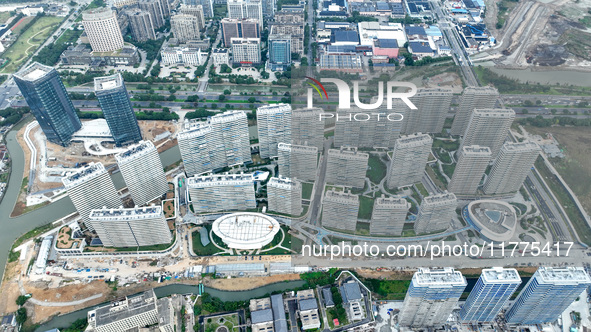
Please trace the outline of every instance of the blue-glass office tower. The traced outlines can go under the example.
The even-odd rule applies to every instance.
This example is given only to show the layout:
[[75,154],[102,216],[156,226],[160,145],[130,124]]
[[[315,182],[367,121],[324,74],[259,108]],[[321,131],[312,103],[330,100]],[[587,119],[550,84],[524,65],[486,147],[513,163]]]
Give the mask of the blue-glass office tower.
[[404,300],[403,307],[399,315],[399,322],[400,326],[419,327],[436,327],[444,325],[457,304],[460,297],[467,285],[467,281],[459,271],[455,271],[453,268],[433,269],[422,268],[414,274],[409,288]]
[[103,113],[117,147],[136,143],[142,140],[141,131],[136,117],[127,91],[121,75],[118,73],[114,75],[103,77],[98,77],[94,79],[95,93],[102,109]]
[[506,312],[505,317],[508,324],[523,325],[529,325],[547,323],[555,321],[566,309],[591,283],[590,277],[582,267],[553,268],[551,267],[540,267],[526,285],[519,295],[510,309]]
[[69,145],[72,135],[81,128],[81,123],[76,113],[73,105],[61,80],[58,73],[54,68],[36,62],[15,74],[14,79],[32,112],[47,138],[50,142],[64,146]]
[[278,35],[271,35],[268,40],[269,44],[268,48],[269,50],[269,62],[271,70],[275,71],[278,70],[286,70],[291,63],[291,35],[280,34]]
[[466,323],[471,323],[492,322],[503,307],[522,282],[516,269],[506,269],[498,267],[499,268],[483,269],[481,275],[466,301],[459,314],[460,320]]

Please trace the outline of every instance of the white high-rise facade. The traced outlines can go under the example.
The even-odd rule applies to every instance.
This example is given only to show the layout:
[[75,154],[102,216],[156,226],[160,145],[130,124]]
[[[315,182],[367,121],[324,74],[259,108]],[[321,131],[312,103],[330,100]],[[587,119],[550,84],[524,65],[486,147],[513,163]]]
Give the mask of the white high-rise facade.
[[520,188],[525,180],[540,153],[540,148],[535,142],[528,141],[514,143],[510,142],[505,143],[500,150],[499,154],[494,162],[490,173],[483,187],[484,192],[489,195],[511,193],[517,192]]
[[376,110],[362,110],[357,108],[343,109],[338,109],[335,116],[334,143],[335,147],[347,146],[364,147],[370,148],[379,147],[386,147],[390,148],[394,147],[395,140],[399,137],[404,118],[405,109],[395,106],[391,111],[384,107]]
[[137,144],[129,147],[126,151],[115,156],[119,168],[133,200],[136,206],[142,206],[163,195],[168,191],[168,185],[161,161],[157,150],[151,141],[142,141]]
[[258,108],[256,112],[259,144],[261,158],[268,158],[278,156],[278,143],[291,143],[291,106],[288,104],[273,104],[275,105],[262,106]]
[[370,235],[391,235],[400,236],[402,233],[407,214],[411,204],[402,197],[382,197],[375,199],[370,224]]
[[267,184],[268,210],[274,212],[276,212],[293,216],[299,216],[302,212],[302,186],[297,180],[283,177],[272,177]]
[[192,206],[195,213],[199,213],[221,211],[237,211],[252,209],[256,208],[256,201],[254,187],[254,178],[252,174],[219,174],[221,175],[198,176],[192,177],[187,179],[187,190],[190,196]]
[[114,185],[108,173],[102,163],[91,163],[78,171],[63,178],[62,181],[66,189],[71,200],[87,228],[94,230],[89,223],[89,215],[91,210],[105,207],[108,208],[117,208],[121,205],[121,201]]
[[363,188],[365,183],[365,177],[369,158],[369,154],[359,151],[355,148],[348,148],[342,147],[339,149],[329,149],[327,159],[326,182],[328,183],[353,187],[359,188]]
[[233,63],[242,65],[259,64],[261,61],[261,51],[260,38],[231,38],[231,43],[232,55]]
[[423,176],[426,163],[427,163],[433,141],[431,137],[426,134],[417,133],[412,135],[403,136],[396,140],[387,175],[387,184],[388,188],[395,188],[409,185],[420,182]]
[[247,119],[246,114],[242,111],[229,111],[224,113],[215,115],[209,118],[207,122],[193,122],[185,125],[185,130],[178,134],[177,138],[186,174],[190,176],[214,171],[229,166],[251,162],[250,151],[250,144]]
[[451,223],[452,219],[456,214],[455,210],[457,206],[457,197],[452,193],[444,192],[444,193],[428,196],[424,198],[420,205],[416,221],[414,225],[415,234],[421,234],[430,233],[447,229]]
[[[530,279],[515,300],[513,304],[505,313],[505,317],[508,324],[523,325],[529,325],[549,323],[556,321],[560,316],[582,293],[586,289],[591,285],[591,280],[589,275],[583,267],[544,267],[540,267]],[[580,300],[585,301],[582,297]]]
[[122,34],[114,11],[108,8],[103,7],[85,11],[82,15],[83,19],[82,23],[89,40],[93,52],[111,52],[123,48],[124,42]]
[[475,109],[472,113],[466,129],[462,143],[462,146],[476,145],[490,147],[493,159],[496,157],[508,134],[511,125],[515,117],[515,112],[511,109]]
[[459,314],[460,319],[462,322],[475,324],[476,323],[493,322],[500,311],[509,300],[521,283],[521,279],[517,271],[512,268],[507,269],[499,267],[483,269],[481,275],[462,308]]
[[461,150],[459,156],[458,161],[451,180],[448,186],[448,190],[456,194],[460,194],[471,195],[476,194],[477,190],[491,158],[491,153],[490,148],[478,146],[464,146]]
[[442,131],[447,114],[450,108],[451,101],[453,94],[451,89],[443,88],[420,88],[415,95],[410,99],[416,106],[417,110],[410,110],[407,114],[407,118],[404,123],[403,133],[409,134],[416,133],[439,133]]
[[315,181],[316,177],[318,162],[318,148],[314,146],[294,145],[295,144],[278,143],[278,160],[279,174],[282,176],[296,178],[303,181]]
[[258,20],[261,28],[263,24],[263,7],[262,0],[227,0],[228,18],[242,19],[249,18]]
[[147,246],[170,243],[173,239],[169,228],[164,216],[161,206],[150,206],[146,207],[107,209],[95,209],[90,212],[89,219],[98,236],[105,247],[136,247]]
[[359,209],[359,197],[353,194],[334,190],[327,190],[322,201],[322,226],[342,230],[353,232],[356,230],[356,226]]
[[439,327],[444,325],[452,312],[455,308],[467,284],[465,277],[459,271],[455,271],[453,268],[433,269],[420,268],[413,276],[410,286],[406,294],[402,309],[399,315],[399,322],[400,326],[406,326],[415,328],[424,327]]
[[453,135],[463,135],[468,124],[471,114],[474,109],[487,109],[494,108],[499,97],[499,93],[497,89],[491,86],[479,87],[470,86],[465,88],[461,97],[459,106],[458,106],[450,132]]
[[317,147],[321,152],[323,148],[324,136],[324,123],[320,117],[323,112],[323,110],[319,108],[305,108],[301,109],[294,109],[292,115],[292,144],[312,146]]

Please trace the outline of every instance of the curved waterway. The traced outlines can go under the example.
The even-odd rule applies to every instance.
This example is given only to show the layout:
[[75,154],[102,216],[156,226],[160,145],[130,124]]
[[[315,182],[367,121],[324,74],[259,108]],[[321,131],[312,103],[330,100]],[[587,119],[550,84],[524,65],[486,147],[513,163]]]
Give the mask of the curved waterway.
[[[228,291],[220,290],[208,287],[204,287],[204,291],[215,297],[219,298],[223,301],[245,301],[255,298],[259,298],[276,291],[283,291],[298,288],[304,286],[305,281],[301,280],[293,280],[295,281],[281,282],[260,287],[255,289],[242,291]],[[100,304],[95,306],[76,311],[71,313],[55,317],[45,323],[35,330],[35,332],[43,332],[55,328],[62,329],[71,325],[75,320],[86,317],[86,312],[104,304]],[[187,294],[189,293],[198,294],[199,290],[197,285],[172,284],[160,287],[154,289],[156,296],[160,298],[176,294]],[[478,280],[478,278],[467,278],[467,286],[464,292],[470,292]],[[518,290],[519,292],[530,279],[529,277],[522,277],[522,282]]]
[[[35,228],[52,222],[74,212],[75,209],[71,201],[67,196],[55,202],[15,218],[11,218],[10,215],[17,200],[22,182],[25,162],[23,150],[18,143],[16,136],[18,130],[27,123],[23,121],[13,128],[6,136],[6,144],[12,159],[12,172],[5,195],[0,204],[0,252],[0,277],[3,276],[5,266],[12,243],[21,235]],[[174,163],[180,160],[180,153],[177,146],[167,150],[160,154],[161,161],[165,167]],[[124,186],[124,182],[120,173],[118,172],[112,176],[116,187],[120,188]]]
[[[204,287],[204,291],[210,294],[211,296],[220,298],[223,301],[245,301],[254,298],[259,298],[276,291],[283,291],[289,289],[293,289],[301,287],[305,284],[305,281],[299,280],[293,281],[281,282],[249,290],[241,291],[224,291],[208,287]],[[56,317],[38,327],[34,332],[41,332],[56,328],[61,329],[70,326],[75,320],[87,317],[87,312],[101,305],[94,306]],[[190,293],[199,294],[198,285],[173,284],[160,287],[154,289],[155,293],[158,298],[169,296],[173,294],[186,294]]]

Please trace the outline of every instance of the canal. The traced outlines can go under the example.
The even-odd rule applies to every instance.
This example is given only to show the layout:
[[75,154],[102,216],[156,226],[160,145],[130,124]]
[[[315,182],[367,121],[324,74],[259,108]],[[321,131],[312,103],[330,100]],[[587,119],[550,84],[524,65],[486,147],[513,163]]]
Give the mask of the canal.
[[[3,230],[0,233],[0,276],[3,276],[5,266],[11,246],[16,239],[23,234],[37,227],[50,223],[67,215],[75,211],[75,209],[69,197],[64,198],[45,206],[15,218],[11,218],[10,215],[14,207],[20,191],[23,175],[25,162],[24,157],[24,153],[16,138],[16,134],[20,128],[27,123],[23,121],[9,132],[6,137],[6,144],[12,159],[12,173],[4,197],[0,203],[0,228]],[[161,161],[165,167],[174,163],[180,160],[180,152],[177,146],[167,150],[160,154]],[[116,172],[112,177],[117,188],[124,187],[124,182],[120,172]]]

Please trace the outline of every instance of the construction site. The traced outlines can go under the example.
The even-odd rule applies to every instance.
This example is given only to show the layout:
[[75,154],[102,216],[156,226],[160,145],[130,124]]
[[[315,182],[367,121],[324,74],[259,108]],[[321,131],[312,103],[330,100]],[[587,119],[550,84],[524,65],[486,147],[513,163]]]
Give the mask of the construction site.
[[588,30],[591,26],[591,1],[587,0],[572,1],[562,0],[524,0],[520,1],[505,0],[501,1],[487,1],[487,12],[485,20],[492,34],[498,36],[496,45],[471,58],[476,65],[485,61],[492,61],[497,68],[520,69],[526,67],[552,67],[552,69],[566,69],[574,67],[579,69],[591,66],[591,34]]

